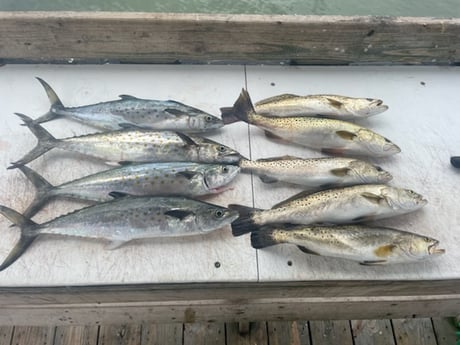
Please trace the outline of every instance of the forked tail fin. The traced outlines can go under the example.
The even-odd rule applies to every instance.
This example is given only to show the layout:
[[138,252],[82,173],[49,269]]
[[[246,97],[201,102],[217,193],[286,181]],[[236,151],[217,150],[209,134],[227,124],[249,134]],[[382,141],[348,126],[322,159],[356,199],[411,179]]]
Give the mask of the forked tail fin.
[[232,234],[235,236],[240,236],[244,234],[249,233],[258,229],[260,227],[254,221],[253,217],[255,213],[261,210],[241,205],[233,204],[229,204],[228,208],[239,212],[239,218],[234,221],[231,225],[232,229]]
[[252,102],[248,93],[244,88],[242,90],[238,98],[232,107],[225,107],[221,108],[221,116],[224,124],[228,124],[239,121],[244,121],[250,124],[249,115],[250,114],[255,112]]
[[54,119],[58,117],[60,116],[54,111],[58,109],[63,109],[65,108],[61,101],[55,92],[47,82],[46,82],[42,79],[38,77],[35,78],[41,83],[41,84],[44,88],[47,95],[51,104],[50,109],[47,113],[34,120],[35,124],[46,122]]

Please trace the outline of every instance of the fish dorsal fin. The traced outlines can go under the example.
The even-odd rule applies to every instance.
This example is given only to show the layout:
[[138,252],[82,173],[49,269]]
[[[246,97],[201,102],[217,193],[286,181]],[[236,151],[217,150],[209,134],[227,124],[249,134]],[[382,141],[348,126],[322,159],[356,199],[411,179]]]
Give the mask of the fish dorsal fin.
[[254,104],[257,105],[255,106],[267,104],[272,102],[276,102],[292,98],[299,97],[298,95],[286,93],[287,94],[283,94],[274,96],[267,98],[264,99]]
[[196,215],[191,211],[183,210],[179,210],[179,209],[177,210],[171,210],[164,212],[165,215],[176,218],[182,221],[183,219]]
[[275,204],[272,208],[272,209],[281,207],[291,202],[291,201],[305,197],[314,193],[315,192],[307,191],[303,191],[299,193],[292,196],[285,200],[280,202],[281,203]]
[[265,175],[260,175],[259,177],[262,182],[265,183],[269,184],[271,183],[275,183],[279,181],[279,180],[273,177],[272,177]]
[[388,261],[386,260],[368,260],[370,261],[364,261],[359,263],[362,265],[369,266],[380,265],[384,264]]
[[343,130],[338,130],[340,131],[336,131],[336,134],[341,138],[345,140],[349,140],[352,141],[357,135],[355,133]]
[[295,160],[302,159],[299,157],[287,155],[283,155],[285,156],[280,156],[269,158],[264,158],[256,160],[258,162],[269,162],[273,161],[288,160]]
[[301,251],[307,254],[318,255],[322,255],[318,253],[307,248],[303,246],[299,246],[301,245],[297,246]]
[[379,204],[383,200],[385,200],[385,197],[383,196],[368,192],[365,192],[361,193],[362,198],[363,197],[367,200],[372,203]]
[[182,111],[178,109],[171,108],[167,108],[163,110],[165,112],[172,115],[179,117],[180,116],[188,116],[188,114],[187,113]]
[[186,135],[180,132],[175,132],[180,138],[182,140],[188,145],[191,146],[198,146],[198,145],[193,139]]
[[120,161],[116,163],[121,166],[125,166],[130,165],[137,164],[136,162],[130,161]]
[[117,199],[131,196],[130,194],[122,192],[114,191],[110,192],[109,191],[109,196],[110,196],[115,199]]
[[347,176],[351,169],[347,168],[337,168],[335,169],[331,169],[330,172],[333,175],[338,177],[342,177]]
[[201,173],[194,171],[181,171],[176,173],[176,176],[179,176],[184,177],[190,180],[191,180],[197,175]]
[[343,107],[343,103],[332,98],[328,97],[325,98],[328,100],[329,104],[335,108],[339,109]]
[[138,100],[140,99],[134,96],[125,94],[120,94],[122,95],[117,96],[123,100]]
[[118,126],[122,129],[127,129],[125,130],[132,129],[145,129],[144,127],[130,123],[125,123],[125,122],[123,123],[118,123]]
[[286,139],[283,138],[275,134],[274,133],[267,130],[265,130],[264,133],[267,138],[280,141],[286,142]]

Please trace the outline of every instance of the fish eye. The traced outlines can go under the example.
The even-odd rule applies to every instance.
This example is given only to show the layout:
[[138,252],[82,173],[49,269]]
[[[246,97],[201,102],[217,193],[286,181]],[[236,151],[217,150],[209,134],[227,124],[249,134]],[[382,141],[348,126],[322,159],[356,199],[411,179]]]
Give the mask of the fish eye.
[[226,173],[227,173],[229,169],[227,168],[229,167],[224,166],[222,169],[223,172]]
[[379,166],[375,166],[376,170],[380,172],[384,170],[380,167]]
[[226,147],[224,146],[219,146],[218,149],[219,152],[225,152],[226,151]]
[[205,121],[207,122],[211,122],[212,121],[212,117],[208,115],[208,116],[205,117]]
[[216,210],[214,214],[216,218],[222,218],[224,214],[225,213],[221,210]]

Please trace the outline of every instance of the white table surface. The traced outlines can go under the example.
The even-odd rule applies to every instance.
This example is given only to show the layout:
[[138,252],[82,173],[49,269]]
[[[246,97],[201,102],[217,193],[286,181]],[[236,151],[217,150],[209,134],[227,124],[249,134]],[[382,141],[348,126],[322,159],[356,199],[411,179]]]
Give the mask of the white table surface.
[[[36,144],[36,139],[12,113],[21,112],[34,118],[43,114],[49,109],[49,102],[41,86],[33,77],[39,76],[49,82],[66,106],[74,106],[115,99],[120,94],[130,94],[143,98],[178,100],[218,115],[220,107],[232,105],[242,88],[246,86],[254,101],[285,92],[301,94],[328,93],[383,99],[390,107],[387,112],[360,123],[386,136],[402,148],[402,153],[387,159],[373,160],[395,175],[391,185],[410,188],[424,195],[430,201],[424,209],[415,213],[378,222],[385,225],[436,237],[447,251],[445,255],[434,260],[413,264],[367,267],[343,260],[306,255],[293,246],[283,245],[256,251],[250,247],[249,235],[233,238],[229,226],[206,236],[183,239],[152,240],[127,245],[112,251],[104,250],[105,242],[78,239],[43,236],[36,241],[19,260],[0,274],[0,286],[33,286],[146,283],[329,280],[367,279],[372,280],[441,279],[460,278],[460,251],[456,250],[460,242],[460,208],[458,204],[460,172],[450,167],[449,160],[450,155],[460,155],[460,98],[457,91],[460,80],[460,67],[291,67],[227,66],[105,65],[101,66],[9,65],[0,68],[0,189],[0,203],[20,211],[24,210],[33,197],[34,188],[19,171],[5,170],[9,163],[18,159]],[[276,143],[265,138],[261,130],[238,122],[208,136],[254,159],[288,154],[306,157],[319,157],[318,153],[303,147]],[[235,189],[207,199],[217,204],[237,203],[267,208],[301,190],[284,184],[264,184],[257,178],[242,174],[231,184]],[[74,154],[53,150],[29,165],[52,183],[58,184],[107,168],[104,164]],[[57,138],[94,132],[92,128],[61,118],[43,125]],[[82,206],[77,202],[59,200],[51,203],[34,218],[38,223]],[[10,228],[8,220],[0,216],[0,261],[6,256],[18,237],[18,229]]]

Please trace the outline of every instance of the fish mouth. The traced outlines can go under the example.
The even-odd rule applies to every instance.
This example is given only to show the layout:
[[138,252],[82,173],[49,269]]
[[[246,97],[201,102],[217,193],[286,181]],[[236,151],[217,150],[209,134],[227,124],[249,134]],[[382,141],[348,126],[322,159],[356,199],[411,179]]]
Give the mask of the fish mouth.
[[440,255],[445,253],[445,249],[439,248],[436,247],[439,245],[439,241],[436,241],[436,242],[429,246],[428,247],[428,253],[431,255]]

